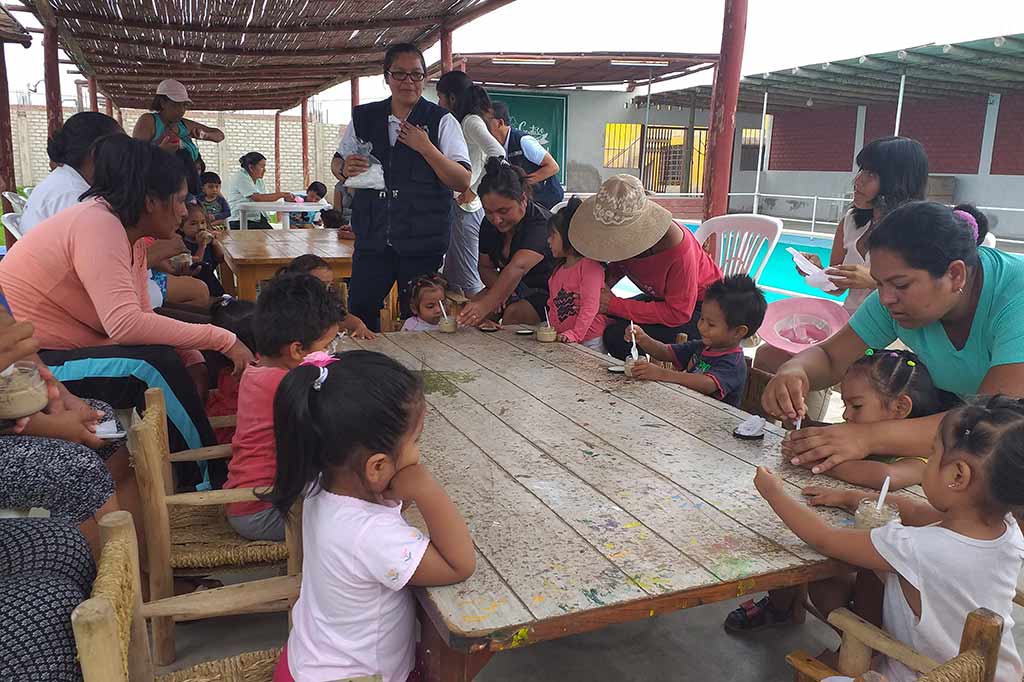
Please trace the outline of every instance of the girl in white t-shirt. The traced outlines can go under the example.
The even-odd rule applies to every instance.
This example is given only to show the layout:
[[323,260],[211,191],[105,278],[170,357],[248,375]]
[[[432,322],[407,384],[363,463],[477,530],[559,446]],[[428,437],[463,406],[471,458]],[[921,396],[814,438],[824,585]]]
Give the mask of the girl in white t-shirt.
[[[947,413],[940,426],[922,482],[930,506],[901,496],[890,498],[899,508],[902,519],[871,530],[829,526],[822,518],[787,494],[783,482],[762,466],[754,479],[757,489],[791,530],[820,553],[855,566],[877,571],[885,586],[882,608],[883,626],[892,636],[931,659],[942,662],[957,656],[964,621],[970,612],[982,606],[1003,617],[1004,625],[995,678],[996,682],[1019,682],[1024,671],[1012,635],[1012,602],[1024,557],[1024,540],[1011,512],[1024,506],[1024,400],[997,395]],[[805,489],[811,504],[836,506],[853,511],[861,500],[878,496],[849,491]],[[886,658],[877,667],[890,682],[910,682],[918,676],[902,664]],[[835,605],[845,605],[848,595],[833,595]]]
[[[288,513],[301,495],[305,497],[302,513],[303,566],[300,596],[292,611],[292,630],[274,675],[274,682],[314,682],[378,676],[385,682],[405,682],[414,668],[416,636],[415,601],[407,585],[428,586],[446,585],[467,579],[475,570],[475,552],[465,521],[435,479],[419,461],[419,445],[426,409],[421,378],[391,359],[375,352],[354,351],[335,356],[317,352],[286,375],[276,393],[274,407],[277,466],[274,488],[267,497],[281,513]],[[401,517],[403,503],[415,502],[429,532],[429,538]]]

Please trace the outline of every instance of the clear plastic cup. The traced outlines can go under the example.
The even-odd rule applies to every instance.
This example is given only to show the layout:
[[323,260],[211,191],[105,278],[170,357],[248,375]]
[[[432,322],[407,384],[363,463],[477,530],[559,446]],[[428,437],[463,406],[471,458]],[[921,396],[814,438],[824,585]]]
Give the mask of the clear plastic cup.
[[872,499],[865,499],[860,502],[855,514],[855,527],[861,529],[871,529],[883,526],[893,520],[901,521],[899,509],[896,505],[890,503],[884,504],[881,510],[877,509],[877,501]]

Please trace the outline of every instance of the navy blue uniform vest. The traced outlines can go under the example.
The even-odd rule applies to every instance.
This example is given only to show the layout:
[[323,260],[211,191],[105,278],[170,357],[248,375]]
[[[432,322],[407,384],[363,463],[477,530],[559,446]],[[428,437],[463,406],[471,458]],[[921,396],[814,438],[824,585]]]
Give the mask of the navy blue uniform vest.
[[[564,190],[556,175],[532,186],[532,197],[534,201],[548,210],[562,201],[564,197]],[[522,152],[521,139],[528,134],[523,131],[515,128],[510,128],[508,140],[508,162],[522,169],[529,175],[541,167],[529,161]]]
[[[422,156],[401,142],[392,147],[389,138],[389,116],[391,112],[391,98],[357,107],[353,110],[352,120],[357,138],[373,143],[373,154],[383,165],[387,190],[356,190],[353,200],[351,224],[357,238],[357,249],[367,251],[382,251],[392,248],[399,254],[442,254],[448,249],[453,193],[440,179]],[[440,149],[440,120],[449,112],[422,97],[406,119],[409,123],[426,128],[432,143]]]

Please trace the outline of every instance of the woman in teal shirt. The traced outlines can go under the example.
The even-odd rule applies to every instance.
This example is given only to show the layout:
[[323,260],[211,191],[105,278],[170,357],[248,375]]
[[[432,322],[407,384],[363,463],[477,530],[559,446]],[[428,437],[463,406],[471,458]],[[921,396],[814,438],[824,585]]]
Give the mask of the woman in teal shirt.
[[[294,194],[287,192],[267,192],[263,180],[266,170],[266,157],[258,152],[250,152],[239,158],[240,169],[234,173],[229,182],[226,199],[232,212],[229,218],[228,227],[233,230],[240,228],[240,213],[238,205],[243,202],[275,202],[283,198],[287,203],[295,200]],[[271,229],[268,212],[259,212],[257,220],[247,215],[245,229]]]
[[[952,209],[936,203],[912,202],[889,212],[868,240],[871,273],[878,286],[842,330],[820,345],[806,350],[783,365],[764,391],[762,404],[769,413],[792,420],[804,415],[807,391],[837,384],[851,364],[870,347],[885,347],[898,338],[917,353],[927,366],[937,386],[964,397],[974,394],[1024,395],[1024,259],[979,245],[987,233],[987,218],[973,207],[964,205]],[[825,472],[837,464],[875,454],[928,457],[942,415],[861,425],[841,424],[790,432],[782,450],[794,463],[811,467],[815,473]]]

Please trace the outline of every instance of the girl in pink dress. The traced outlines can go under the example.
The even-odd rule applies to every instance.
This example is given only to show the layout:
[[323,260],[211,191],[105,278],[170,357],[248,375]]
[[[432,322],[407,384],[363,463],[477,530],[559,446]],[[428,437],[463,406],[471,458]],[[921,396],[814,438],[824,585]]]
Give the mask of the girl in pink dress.
[[548,243],[553,256],[560,261],[549,280],[548,321],[558,334],[558,341],[566,343],[579,343],[604,354],[606,350],[603,343],[602,336],[608,321],[606,316],[599,312],[601,291],[605,284],[605,270],[599,262],[584,257],[573,248],[568,236],[570,220],[582,201],[573,196],[566,206],[551,216],[548,222]]

